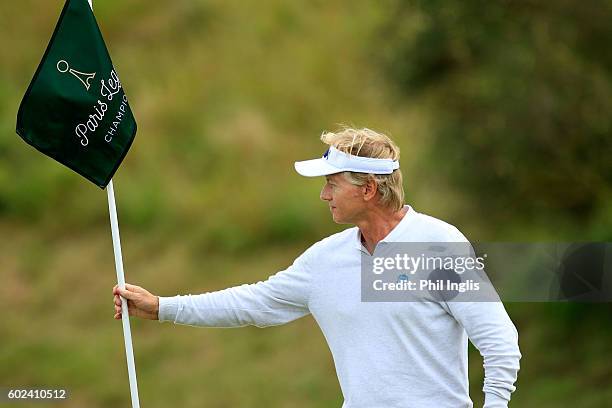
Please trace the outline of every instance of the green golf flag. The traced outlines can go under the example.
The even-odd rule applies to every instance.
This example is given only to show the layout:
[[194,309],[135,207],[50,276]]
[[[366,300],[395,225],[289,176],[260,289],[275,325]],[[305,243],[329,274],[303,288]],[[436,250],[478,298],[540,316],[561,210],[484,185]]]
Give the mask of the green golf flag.
[[100,187],[105,188],[127,153],[135,136],[137,127],[121,83],[114,68],[95,18],[87,0],[67,0],[45,53],[19,107],[17,119],[17,134],[30,145],[80,174]]

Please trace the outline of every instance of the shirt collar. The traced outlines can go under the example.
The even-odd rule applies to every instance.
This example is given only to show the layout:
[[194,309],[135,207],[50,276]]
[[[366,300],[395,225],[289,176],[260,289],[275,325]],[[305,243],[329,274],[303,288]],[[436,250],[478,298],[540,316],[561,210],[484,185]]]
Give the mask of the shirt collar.
[[[402,219],[379,243],[386,242],[397,242],[399,238],[405,229],[406,225],[413,219],[416,212],[410,205],[405,205],[404,208],[408,210]],[[366,247],[362,244],[361,237],[361,233],[358,227],[355,228],[354,240],[355,248],[366,254],[370,255],[370,254]]]

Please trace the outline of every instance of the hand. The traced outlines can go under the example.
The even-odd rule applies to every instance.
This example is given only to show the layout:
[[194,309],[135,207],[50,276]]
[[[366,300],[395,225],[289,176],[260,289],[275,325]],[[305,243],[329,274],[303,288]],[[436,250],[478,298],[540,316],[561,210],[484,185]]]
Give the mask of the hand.
[[129,315],[152,320],[158,320],[159,302],[159,298],[141,287],[125,283],[126,289],[120,289],[118,285],[115,285],[113,289],[115,309],[115,313],[114,318],[120,320],[122,317],[121,301],[120,296],[125,298],[127,301]]

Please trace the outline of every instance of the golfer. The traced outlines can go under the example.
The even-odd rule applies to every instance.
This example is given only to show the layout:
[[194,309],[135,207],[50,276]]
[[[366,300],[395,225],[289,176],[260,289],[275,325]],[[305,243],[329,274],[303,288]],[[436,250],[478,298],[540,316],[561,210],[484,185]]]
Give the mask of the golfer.
[[271,276],[264,281],[197,295],[158,297],[138,286],[127,284],[125,290],[114,287],[115,319],[121,319],[120,295],[128,300],[128,309],[131,316],[203,327],[276,326],[312,314],[322,331],[330,347],[344,398],[343,408],[468,408],[473,406],[468,391],[468,338],[480,352],[484,361],[484,377],[485,408],[507,408],[519,368],[518,333],[501,302],[456,302],[448,301],[406,302],[362,302],[361,297],[361,261],[363,256],[371,256],[378,246],[394,242],[468,242],[457,228],[405,205],[401,171],[399,167],[399,149],[389,137],[368,129],[345,128],[337,132],[324,133],[321,139],[328,147],[322,158],[294,163],[296,171],[306,177],[325,176],[325,183],[319,197],[328,204],[334,223],[355,225],[317,242],[300,255],[288,268]]

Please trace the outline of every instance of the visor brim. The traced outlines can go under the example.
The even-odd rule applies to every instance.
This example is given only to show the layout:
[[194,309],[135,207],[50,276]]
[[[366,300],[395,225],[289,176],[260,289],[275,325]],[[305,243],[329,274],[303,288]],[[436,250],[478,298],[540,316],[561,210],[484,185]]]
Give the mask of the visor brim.
[[301,175],[307,177],[311,177],[324,176],[339,173],[343,171],[343,170],[333,166],[328,163],[328,161],[322,158],[314,159],[302,161],[295,162],[294,166],[296,171]]

